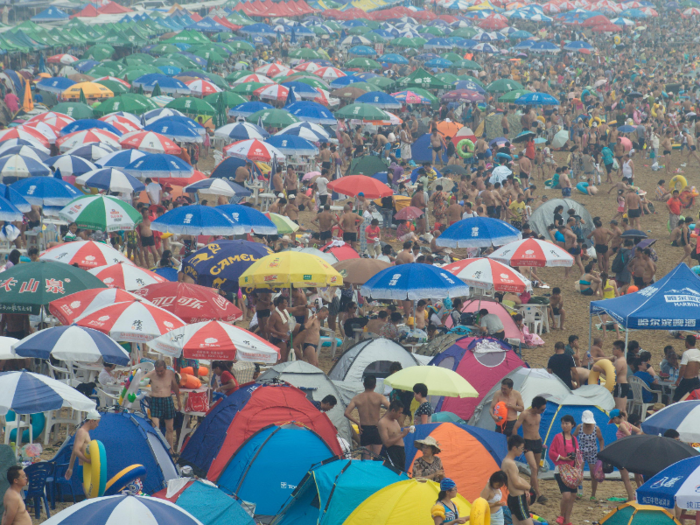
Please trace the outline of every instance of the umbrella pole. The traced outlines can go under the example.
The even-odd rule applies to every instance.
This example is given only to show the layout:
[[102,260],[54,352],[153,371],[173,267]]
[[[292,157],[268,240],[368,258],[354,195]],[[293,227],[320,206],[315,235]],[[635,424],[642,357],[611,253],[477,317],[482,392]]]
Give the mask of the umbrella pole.
[[[588,353],[590,353],[592,346],[592,315],[589,311],[589,348]],[[589,360],[588,366],[589,370],[591,368],[591,364]]]

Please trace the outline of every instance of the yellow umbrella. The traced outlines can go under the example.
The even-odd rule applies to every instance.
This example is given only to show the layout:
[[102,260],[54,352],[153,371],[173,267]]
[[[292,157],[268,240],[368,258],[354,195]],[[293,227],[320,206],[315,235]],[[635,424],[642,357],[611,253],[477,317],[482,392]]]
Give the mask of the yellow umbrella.
[[400,390],[412,391],[415,384],[422,383],[426,385],[428,389],[428,395],[465,398],[470,397],[478,397],[478,392],[471,386],[469,382],[457,373],[449,369],[438,366],[412,366],[401,370],[391,375],[383,380],[384,384]]
[[311,287],[339,286],[343,284],[343,278],[333,267],[317,256],[303,252],[287,251],[266,256],[253,263],[239,278],[239,287],[268,288]]
[[83,91],[84,95],[87,99],[98,99],[114,97],[114,93],[106,87],[100,84],[92,82],[82,82],[73,85],[62,93],[61,96],[64,100],[79,100],[81,90]]

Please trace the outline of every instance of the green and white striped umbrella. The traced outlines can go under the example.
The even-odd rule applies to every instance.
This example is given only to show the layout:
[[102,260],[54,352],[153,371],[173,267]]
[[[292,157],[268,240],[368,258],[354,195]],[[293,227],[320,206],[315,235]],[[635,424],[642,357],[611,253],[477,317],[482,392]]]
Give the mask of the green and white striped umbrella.
[[127,231],[134,230],[137,224],[142,223],[142,218],[139,212],[129,204],[115,197],[100,195],[87,195],[77,198],[71,202],[59,212],[60,217],[68,221],[76,223],[79,228],[83,228],[109,232],[122,230]]

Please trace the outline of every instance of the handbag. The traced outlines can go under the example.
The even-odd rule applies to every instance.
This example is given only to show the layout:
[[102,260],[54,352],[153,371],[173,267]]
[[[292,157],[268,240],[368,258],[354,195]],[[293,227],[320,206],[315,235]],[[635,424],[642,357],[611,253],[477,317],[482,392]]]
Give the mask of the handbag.
[[577,489],[583,480],[583,458],[579,448],[576,445],[574,465],[563,464],[558,465],[560,477],[562,481],[568,488]]

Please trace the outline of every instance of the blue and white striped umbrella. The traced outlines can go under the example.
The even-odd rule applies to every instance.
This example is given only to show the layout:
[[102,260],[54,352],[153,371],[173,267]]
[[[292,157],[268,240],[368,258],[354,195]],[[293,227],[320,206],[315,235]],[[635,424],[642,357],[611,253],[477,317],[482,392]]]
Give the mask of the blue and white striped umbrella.
[[185,142],[190,143],[203,142],[203,138],[196,129],[184,123],[167,119],[160,119],[143,127],[143,131],[149,131],[157,133],[177,142]]
[[155,231],[185,235],[232,235],[234,224],[229,218],[215,208],[201,205],[193,205],[191,206],[179,207],[169,211],[151,223],[151,228]]
[[38,141],[34,140],[28,140],[16,138],[0,142],[0,156],[5,151],[10,148],[18,146],[29,146],[46,154],[50,154],[50,150]]
[[[99,159],[95,163],[97,166],[123,168],[140,158],[145,157],[147,153],[134,149],[128,149],[111,153]],[[91,169],[98,169],[96,167]],[[93,170],[87,170],[88,172]]]
[[371,45],[371,41],[368,39],[359,35],[355,35],[353,36],[349,36],[342,40],[339,44],[343,46],[358,46],[363,45],[367,46]]
[[0,175],[7,177],[23,178],[35,176],[48,176],[52,171],[44,164],[28,157],[23,157],[19,155],[9,155],[0,158]]
[[276,134],[281,136],[282,134],[298,136],[307,140],[310,142],[329,142],[330,136],[320,125],[309,122],[300,122],[289,125]]
[[243,235],[251,232],[261,235],[275,235],[278,233],[277,228],[271,220],[261,212],[253,208],[236,204],[229,204],[215,207],[233,222],[233,227],[232,234],[237,235]]
[[[0,197],[2,197],[8,201],[22,213],[27,213],[31,211],[31,204],[18,192],[13,188],[4,184],[0,184]],[[6,218],[1,220],[7,220]]]
[[478,32],[472,39],[478,42],[494,42],[506,40],[506,38],[503,34],[496,32]]
[[57,360],[93,363],[101,359],[106,363],[121,365],[128,365],[130,357],[123,347],[107,335],[94,329],[74,325],[53,327],[36,332],[13,344],[12,348],[19,356],[29,358],[47,359],[51,356]]
[[453,45],[448,39],[444,38],[432,38],[426,42],[423,47],[426,49],[452,49]]
[[222,127],[215,130],[214,135],[220,137],[231,139],[235,141],[241,140],[254,139],[263,140],[270,135],[266,130],[254,124],[245,122],[238,122],[236,123],[227,124]]
[[54,77],[50,78],[45,78],[40,81],[36,84],[37,89],[56,94],[60,94],[62,93],[76,83],[76,82],[70,79],[63,77]]
[[270,109],[274,107],[269,104],[262,102],[256,101],[239,104],[230,109],[228,113],[229,116],[245,117],[249,116],[258,111],[265,109]]
[[38,149],[30,146],[24,146],[20,145],[0,151],[0,157],[3,157],[11,155],[19,155],[23,157],[27,157],[42,163],[47,164],[47,160],[51,156]]
[[435,241],[438,246],[458,248],[499,246],[522,239],[521,232],[510,224],[498,219],[483,217],[471,217],[457,222],[446,229]]
[[185,116],[184,114],[177,110],[169,108],[161,108],[148,111],[142,115],[142,122],[145,126],[159,119],[168,117],[177,116]]
[[680,440],[687,443],[696,443],[700,442],[700,400],[688,400],[681,402],[672,404],[655,413],[646,419],[642,424],[643,433],[650,434],[662,435],[667,429],[674,429],[678,431],[680,435]]
[[574,51],[587,50],[591,51],[594,49],[592,45],[587,42],[583,41],[572,41],[565,45],[562,49],[569,51]]
[[156,73],[152,73],[139,77],[131,84],[136,87],[142,87],[144,91],[150,92],[154,90],[156,83],[160,88],[162,93],[167,94],[176,94],[189,95],[191,92],[190,88],[183,82],[175,78],[168,77],[167,75]]
[[201,191],[207,194],[221,195],[227,197],[233,197],[234,195],[238,197],[244,197],[252,195],[251,191],[237,183],[223,178],[208,178],[196,182],[185,187],[183,190],[188,193],[194,193]]
[[302,98],[313,99],[319,96],[319,92],[313,87],[309,85],[302,82],[295,81],[291,81],[282,83],[281,85],[293,90],[295,94]]
[[165,177],[186,178],[191,176],[194,172],[194,168],[181,159],[172,155],[161,153],[155,154],[147,154],[124,167],[122,171],[138,178],[154,177],[152,178]]
[[44,522],[47,525],[83,525],[88,522],[92,525],[202,525],[200,521],[182,508],[175,505],[166,500],[156,498],[118,495],[87,499],[71,506],[56,514]]
[[0,374],[0,415],[6,415],[9,410],[13,410],[16,414],[32,414],[60,409],[64,407],[69,407],[79,411],[89,411],[95,409],[95,402],[85,396],[73,388],[59,381],[46,376],[24,371],[19,372],[5,372]]
[[118,150],[118,149],[111,146],[105,143],[92,143],[79,146],[65,152],[64,155],[71,155],[81,157],[94,162],[103,157]]
[[128,193],[138,193],[145,190],[145,185],[134,177],[115,168],[109,167],[94,170],[78,177],[75,182],[80,185],[90,188],[95,188],[106,191]]
[[284,109],[302,121],[320,124],[336,125],[337,121],[332,112],[322,105],[316,102],[310,101],[299,101],[284,107]]
[[[50,157],[46,163],[48,166],[53,167],[65,176],[79,176],[90,171],[97,169],[97,166],[90,161],[81,157],[65,154],[54,157]],[[128,150],[132,152],[137,150]]]
[[21,222],[23,219],[23,215],[21,211],[13,204],[8,200],[0,196],[0,221],[15,222]]
[[61,129],[60,135],[64,136],[77,131],[81,131],[91,129],[101,129],[109,131],[119,136],[123,134],[119,129],[108,123],[101,120],[93,119],[82,119],[68,124]]
[[265,142],[272,145],[284,154],[287,155],[292,155],[309,156],[318,154],[319,150],[316,146],[307,140],[298,136],[282,134],[277,134],[277,135],[267,138]]
[[409,300],[418,300],[426,298],[441,299],[449,297],[469,296],[469,287],[451,273],[431,265],[415,263],[409,263],[385,269],[372,277],[361,287],[361,294],[365,297],[376,299]]
[[31,177],[14,182],[11,187],[26,199],[31,204],[45,206],[65,206],[70,202],[83,194],[72,185],[60,179],[53,177]]
[[495,46],[491,45],[492,44],[482,42],[470,48],[472,51],[492,54],[496,54],[500,52],[500,49]]

